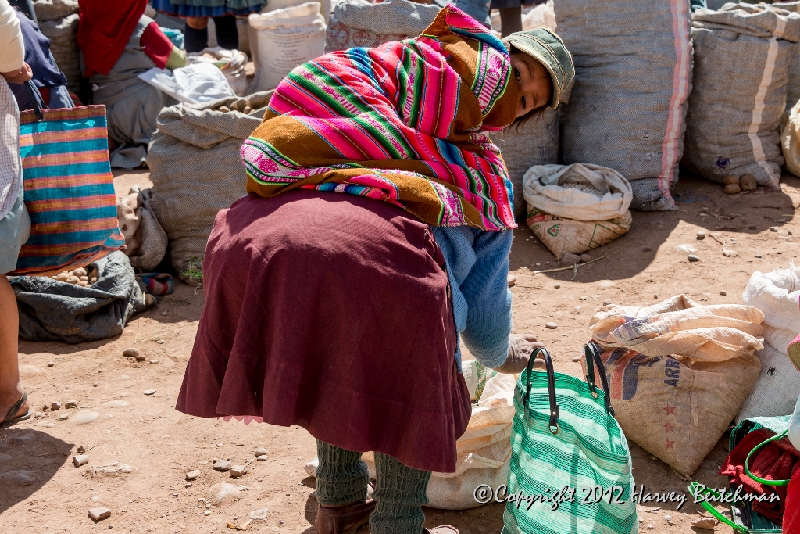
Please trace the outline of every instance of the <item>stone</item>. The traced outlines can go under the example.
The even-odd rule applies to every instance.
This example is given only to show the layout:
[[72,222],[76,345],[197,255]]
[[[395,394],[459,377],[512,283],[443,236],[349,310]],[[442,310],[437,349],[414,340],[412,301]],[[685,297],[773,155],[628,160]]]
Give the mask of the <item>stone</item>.
[[107,508],[103,507],[97,507],[95,508],[91,508],[88,512],[89,516],[92,520],[96,522],[109,518],[111,515],[111,510]]
[[63,413],[58,416],[58,420],[63,421],[69,418],[69,413]]
[[258,461],[267,461],[268,457],[265,453],[264,455],[257,456],[256,459]]
[[47,364],[48,367],[54,367],[55,363],[51,361],[48,361]]
[[554,287],[554,289],[560,289],[561,285],[560,287],[560,284],[555,284]]
[[146,360],[147,358],[143,355],[140,354],[136,356],[135,359],[138,362],[142,362]]
[[217,471],[224,472],[230,470],[231,466],[231,462],[226,460],[221,460],[215,459],[213,463],[213,469]]
[[192,470],[187,473],[185,477],[187,481],[192,481],[197,479],[200,475],[201,474],[200,470]]
[[606,299],[603,301],[603,305],[605,306],[610,305],[612,304],[612,300],[608,299]]
[[733,184],[729,185],[725,185],[724,190],[725,194],[730,195],[732,195],[737,194],[741,192],[741,187],[737,184]]
[[135,348],[128,348],[123,351],[123,357],[128,357],[135,358],[139,355],[139,351]]
[[723,177],[722,181],[723,185],[739,185],[740,181],[740,178],[739,178],[734,175],[728,175],[724,177]]
[[774,227],[770,227],[769,230],[773,232],[778,232],[778,227],[776,226],[772,226]]
[[159,360],[157,359],[152,359],[148,362],[151,364],[158,364],[159,362]]
[[61,407],[61,403],[59,402],[52,402],[50,405],[50,409],[56,411],[54,410],[59,410]]
[[507,279],[508,287],[512,287],[515,285],[516,281],[516,275],[509,273]]
[[697,232],[696,236],[697,240],[701,240],[705,239],[706,235],[706,232],[701,230]]
[[154,389],[149,389],[144,392],[144,395],[151,396],[155,394],[156,390]]
[[88,463],[89,459],[88,455],[82,454],[77,455],[73,456],[73,464],[75,468],[79,467]]
[[763,257],[762,254],[755,254],[755,258],[760,259]]
[[580,356],[576,356],[572,358],[572,360],[573,362],[577,362],[581,361],[581,357]]
[[94,421],[99,417],[99,413],[94,411],[86,410],[82,410],[73,416],[72,421],[75,424],[88,424]]
[[726,291],[720,291],[720,296],[727,296],[727,295]]
[[570,253],[565,253],[559,260],[560,263],[566,265],[573,265],[581,262],[580,256]]
[[82,445],[76,449],[77,454],[84,454],[86,451],[85,447]]
[[19,470],[17,471],[11,471],[0,473],[0,484],[9,484],[19,486],[28,486],[32,484],[36,481],[35,475],[33,471]]
[[580,261],[584,263],[586,263],[592,260],[592,256],[586,253],[580,255]]
[[249,518],[255,520],[266,520],[267,518],[268,508],[262,508],[255,510],[251,511],[248,515]]
[[692,522],[692,528],[712,530],[719,524],[719,521],[714,518],[709,517],[705,517]]
[[263,447],[258,447],[254,452],[255,457],[260,457],[258,456],[266,455],[268,451]]
[[692,263],[701,261],[701,258],[698,256],[693,254],[689,254],[687,259],[688,259],[689,262],[693,262]]
[[64,407],[67,409],[73,408],[77,408],[78,406],[78,404],[76,400],[69,400],[65,402]]
[[756,191],[757,187],[757,183],[756,179],[753,175],[747,174],[741,177],[739,183],[740,188],[744,191],[753,192],[751,191]]
[[215,506],[220,506],[239,499],[241,495],[239,488],[235,485],[223,482],[215,484],[210,487],[212,504]]
[[546,328],[551,329],[555,329],[558,327],[557,323],[553,322],[547,322],[545,325]]
[[247,473],[247,465],[238,464],[234,465],[230,468],[230,476],[233,478],[237,478],[242,476]]
[[665,514],[664,519],[666,520],[664,521],[671,522],[672,520],[672,516],[669,514]]

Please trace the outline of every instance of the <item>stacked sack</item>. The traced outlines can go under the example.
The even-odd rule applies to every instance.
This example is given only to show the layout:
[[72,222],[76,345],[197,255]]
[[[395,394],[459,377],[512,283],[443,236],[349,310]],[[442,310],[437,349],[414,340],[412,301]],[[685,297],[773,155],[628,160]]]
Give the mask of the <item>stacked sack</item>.
[[754,351],[763,348],[762,338],[764,314],[755,307],[742,305],[722,305],[702,306],[681,295],[649,307],[627,307],[611,305],[598,308],[591,320],[591,335],[605,350],[603,356],[615,415],[628,438],[675,469],[680,475],[691,476],[724,433],[746,399],[758,377],[762,365]]
[[800,372],[792,363],[788,355],[788,347],[800,333],[800,267],[792,267],[788,269],[774,271],[766,274],[756,271],[752,276],[745,290],[743,297],[744,302],[761,310],[764,315],[764,348],[758,353],[762,364],[762,371],[751,394],[747,399],[737,417],[737,421],[754,417],[769,417],[786,415],[793,412],[795,399],[800,391]]
[[78,0],[35,0],[34,7],[40,30],[51,42],[51,51],[59,68],[67,78],[67,86],[68,90],[75,93],[79,92],[80,84],[80,56],[76,37],[79,19],[79,11]]
[[617,170],[630,181],[633,191],[632,209],[655,210],[676,209],[669,189],[678,178],[678,164],[682,155],[687,100],[691,87],[691,45],[689,35],[689,2],[685,0],[666,0],[659,2],[639,2],[627,0],[557,0],[554,5],[558,32],[573,55],[576,73],[574,85],[561,115],[561,163],[588,162]]
[[729,4],[716,11],[701,9],[692,14],[692,36],[695,52],[694,87],[688,105],[685,164],[691,169],[709,179],[720,182],[727,176],[753,175],[760,186],[778,188],[782,160],[779,137],[780,122],[786,106],[788,74],[791,59],[796,53],[796,44],[800,38],[800,15],[768,5]]
[[158,117],[158,128],[149,147],[148,164],[153,185],[150,205],[169,239],[169,255],[171,263],[184,281],[196,284],[202,281],[201,268],[205,247],[217,213],[245,195],[246,175],[241,166],[240,149],[243,142],[261,123],[272,92],[260,92],[244,98],[234,97],[196,105],[182,104],[164,109]]
[[[800,100],[800,60],[795,52],[790,58],[788,77],[786,110],[793,108]],[[800,2],[797,1],[793,2],[773,2],[772,7],[783,9],[793,13],[800,13]]]
[[524,197],[529,207],[527,223],[537,238],[563,263],[577,263],[575,257],[616,239],[628,231],[632,220],[629,210],[633,196],[631,186],[627,180],[615,170],[589,164],[556,165],[550,164],[531,167],[525,174],[523,180]]

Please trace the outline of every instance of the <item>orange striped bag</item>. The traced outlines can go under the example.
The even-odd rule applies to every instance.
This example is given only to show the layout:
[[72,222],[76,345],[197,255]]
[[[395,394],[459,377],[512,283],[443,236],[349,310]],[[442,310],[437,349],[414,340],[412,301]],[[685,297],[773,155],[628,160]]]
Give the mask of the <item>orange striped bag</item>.
[[[85,266],[123,246],[125,242],[119,229],[116,213],[116,200],[109,160],[105,106],[89,106],[76,108],[27,111],[20,113],[20,148],[23,165],[24,201],[31,218],[30,238],[22,248],[14,271],[8,275],[35,275],[52,274]],[[37,119],[36,111],[44,114],[43,120]]]

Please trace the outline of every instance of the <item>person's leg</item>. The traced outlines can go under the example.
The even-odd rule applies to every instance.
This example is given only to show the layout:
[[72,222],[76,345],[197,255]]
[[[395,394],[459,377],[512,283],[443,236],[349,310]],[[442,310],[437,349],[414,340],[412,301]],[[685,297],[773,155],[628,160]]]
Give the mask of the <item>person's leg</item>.
[[187,53],[192,52],[199,52],[208,47],[208,17],[187,17],[184,29],[185,43],[185,49]]
[[379,453],[375,453],[375,459],[377,475],[377,486],[373,496],[378,505],[370,518],[370,534],[419,534],[423,533],[424,515],[421,507],[428,503],[426,491],[431,472],[411,468],[406,466],[394,457]]
[[216,37],[218,46],[222,48],[231,50],[238,49],[239,42],[238,29],[236,19],[234,16],[223,16],[221,17],[214,17],[214,21],[216,30]]
[[367,486],[369,482],[369,472],[367,466],[361,459],[361,453],[346,450],[317,440],[317,445],[319,464],[317,471],[317,483],[316,494],[319,504],[326,506],[344,506],[365,501],[367,494]]
[[[0,422],[4,419],[11,408],[20,398],[24,391],[19,373],[18,354],[19,319],[15,295],[5,275],[0,275]],[[15,415],[20,416],[25,414],[29,410],[27,401]]]
[[522,7],[520,6],[502,9],[499,9],[499,12],[501,20],[501,31],[503,38],[513,33],[523,30],[522,21]]

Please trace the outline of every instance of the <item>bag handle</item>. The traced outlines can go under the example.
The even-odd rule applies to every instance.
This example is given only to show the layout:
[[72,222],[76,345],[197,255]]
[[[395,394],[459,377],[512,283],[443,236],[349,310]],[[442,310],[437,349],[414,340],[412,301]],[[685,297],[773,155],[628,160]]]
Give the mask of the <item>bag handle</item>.
[[552,360],[550,355],[546,348],[536,348],[530,357],[527,367],[527,390],[524,399],[524,404],[526,411],[528,408],[532,383],[532,374],[534,362],[537,356],[541,354],[545,362],[548,385],[548,393],[550,409],[549,431],[554,435],[558,434],[559,430],[558,420],[559,414],[559,407],[556,400],[555,387],[555,375]]
[[38,122],[42,122],[45,118],[40,105],[38,95],[32,80],[30,80],[24,83],[26,89],[29,97],[33,105],[33,110],[36,118]]
[[783,432],[775,435],[767,439],[752,449],[748,454],[745,460],[744,466],[744,470],[747,475],[748,476],[757,482],[769,486],[783,487],[788,485],[790,481],[789,479],[781,480],[770,480],[761,478],[751,473],[749,469],[749,460],[754,453],[766,445],[772,442],[780,439],[788,435],[788,429]]
[[587,381],[593,395],[597,397],[596,393],[595,376],[594,368],[596,365],[601,382],[602,389],[604,393],[604,402],[607,413],[614,416],[614,411],[610,401],[610,390],[603,361],[601,355],[601,350],[598,344],[592,341],[588,343],[584,346],[584,353],[587,370]]
[[[747,533],[752,532],[748,528],[735,523],[716,510],[716,508],[709,503],[707,498],[698,503],[711,515],[721,522],[733,528],[735,531]],[[692,482],[688,488],[690,495],[694,496],[696,501],[698,496],[695,494],[698,493],[697,488],[699,484],[698,482]],[[712,493],[718,493],[713,488],[705,488],[701,493],[705,494]]]

